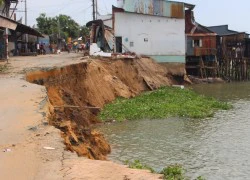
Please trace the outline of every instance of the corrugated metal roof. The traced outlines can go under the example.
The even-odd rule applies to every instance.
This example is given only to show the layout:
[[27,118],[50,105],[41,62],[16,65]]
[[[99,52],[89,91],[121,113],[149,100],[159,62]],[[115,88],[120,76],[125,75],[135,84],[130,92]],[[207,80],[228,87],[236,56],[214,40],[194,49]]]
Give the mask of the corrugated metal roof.
[[185,5],[183,2],[179,2],[162,0],[125,0],[124,2],[123,9],[127,12],[133,12],[143,14],[153,15],[160,16],[164,16],[174,18],[185,18]]
[[236,34],[239,33],[239,32],[231,30],[228,29],[228,25],[221,25],[217,26],[213,26],[207,27],[208,29],[216,33],[220,36],[228,35],[232,34]]
[[[18,22],[8,18],[4,16],[0,15],[0,19],[1,18],[5,20],[10,22],[11,23],[15,24],[15,27],[10,29],[15,30],[18,32],[25,33],[23,34],[28,34],[40,37],[44,37],[43,36],[41,33],[34,29],[28,26],[22,24]],[[9,28],[8,26],[7,28]]]

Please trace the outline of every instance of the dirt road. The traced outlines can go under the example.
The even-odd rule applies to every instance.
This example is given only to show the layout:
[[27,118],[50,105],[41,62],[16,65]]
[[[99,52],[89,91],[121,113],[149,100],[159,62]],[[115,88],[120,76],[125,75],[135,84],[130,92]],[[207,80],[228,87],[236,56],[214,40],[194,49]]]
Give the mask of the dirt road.
[[[77,157],[76,154],[65,151],[63,142],[60,135],[60,131],[48,125],[47,120],[47,110],[46,106],[47,98],[47,93],[45,87],[26,82],[25,77],[26,72],[38,69],[49,69],[82,62],[80,54],[62,54],[60,55],[49,55],[33,57],[14,57],[10,59],[7,72],[0,74],[0,128],[0,179],[12,180],[15,179],[23,180],[32,179],[47,180],[62,179],[112,179],[116,180],[131,179],[159,179],[158,175],[151,174],[146,171],[141,171],[129,169],[122,165],[118,165],[114,163],[106,161],[94,161]],[[0,66],[6,63],[0,62]]]

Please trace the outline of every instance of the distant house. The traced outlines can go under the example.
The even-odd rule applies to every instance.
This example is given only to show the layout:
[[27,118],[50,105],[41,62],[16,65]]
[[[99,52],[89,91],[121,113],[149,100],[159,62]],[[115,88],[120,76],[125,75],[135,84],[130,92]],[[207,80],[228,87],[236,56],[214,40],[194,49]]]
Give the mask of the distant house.
[[185,8],[187,4],[180,2],[161,0],[136,0],[138,1],[130,0],[118,0],[118,7],[113,7],[113,14],[104,18],[100,18],[96,21],[89,22],[87,25],[92,27],[92,35],[91,39],[92,43],[97,43],[100,49],[107,52],[120,53],[133,52],[139,55],[145,55],[150,57],[159,62],[179,63],[185,65],[185,44],[186,40],[185,33]]
[[13,54],[13,55],[18,53],[19,52],[20,52],[22,47],[18,48],[18,43],[23,45],[26,42],[23,42],[22,37],[24,34],[28,34],[33,35],[37,37],[43,37],[41,33],[32,28],[22,24],[22,23],[16,21],[14,12],[10,8],[12,4],[16,5],[18,2],[18,0],[4,0],[4,2],[0,8],[0,58],[6,58],[8,53],[8,55]]
[[193,10],[195,6],[189,5],[185,11],[185,20],[186,26],[185,24],[186,42],[186,66],[187,74],[192,75],[204,77],[205,76],[216,76],[218,67],[217,64],[217,60],[216,56],[217,52],[216,47],[216,33],[203,26],[195,21]]
[[239,58],[246,57],[250,58],[250,43],[249,34],[248,34],[244,32],[239,32],[231,30],[229,30],[228,25],[219,25],[221,26],[216,26],[206,27],[210,30],[216,33],[217,33],[217,47],[218,51],[217,56],[218,54],[219,59],[232,58],[230,57]]

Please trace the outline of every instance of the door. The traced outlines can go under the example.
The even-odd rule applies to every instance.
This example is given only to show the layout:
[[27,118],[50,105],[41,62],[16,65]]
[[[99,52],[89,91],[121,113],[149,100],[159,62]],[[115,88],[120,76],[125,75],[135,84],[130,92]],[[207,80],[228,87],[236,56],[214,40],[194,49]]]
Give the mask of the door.
[[118,53],[122,53],[122,37],[116,37],[116,52]]

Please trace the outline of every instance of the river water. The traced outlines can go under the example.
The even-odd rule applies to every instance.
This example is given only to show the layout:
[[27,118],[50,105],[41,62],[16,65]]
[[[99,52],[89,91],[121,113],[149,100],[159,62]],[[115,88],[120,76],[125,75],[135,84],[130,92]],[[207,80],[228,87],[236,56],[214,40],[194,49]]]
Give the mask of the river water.
[[198,92],[206,95],[213,96],[222,100],[227,101],[233,104],[234,108],[228,111],[218,111],[213,118],[199,119],[175,118],[156,120],[148,120],[132,121],[108,124],[104,125],[100,129],[106,136],[112,147],[112,152],[108,158],[118,163],[122,163],[127,160],[139,160],[143,163],[148,165],[159,171],[164,167],[173,164],[181,164],[187,171],[186,175],[193,179],[199,176],[202,176],[209,180],[242,179],[250,179],[250,87],[250,83],[233,83],[231,84],[211,84],[194,86],[193,89]]

